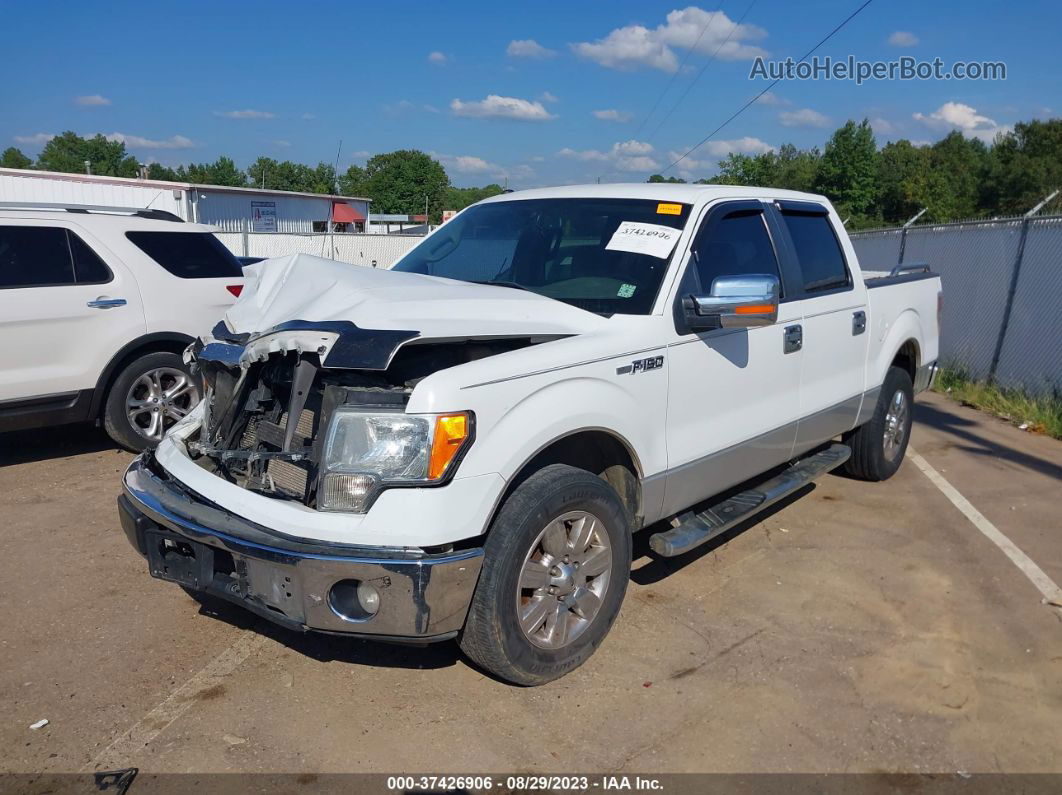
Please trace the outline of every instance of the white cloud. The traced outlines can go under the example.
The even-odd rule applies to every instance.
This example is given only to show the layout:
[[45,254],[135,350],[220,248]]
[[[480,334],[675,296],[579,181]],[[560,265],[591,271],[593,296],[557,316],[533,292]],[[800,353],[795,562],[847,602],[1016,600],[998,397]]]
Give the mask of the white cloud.
[[633,117],[632,113],[625,111],[621,111],[614,109],[592,110],[593,116],[600,120],[606,121],[621,122],[621,123],[630,121]]
[[811,127],[824,128],[829,126],[831,122],[829,118],[823,114],[809,108],[805,108],[793,111],[781,111],[778,115],[780,123],[784,126],[789,127]]
[[703,150],[714,157],[724,157],[731,153],[736,153],[756,155],[775,151],[775,147],[755,137],[746,136],[738,139],[709,141],[703,146]]
[[756,104],[761,104],[767,106],[774,107],[790,105],[791,102],[770,91],[766,91],[755,100]]
[[306,112],[301,115],[301,120],[314,120],[318,117],[312,113]]
[[543,46],[533,39],[525,40],[512,40],[506,48],[507,55],[514,57],[521,57],[541,59],[551,58],[557,55],[556,51]]
[[111,100],[99,94],[92,95],[77,96],[74,101],[77,105],[89,107],[98,106],[108,106],[112,104]]
[[56,134],[40,132],[32,135],[22,136],[14,136],[14,140],[18,143],[34,145],[43,145],[55,137]]
[[649,155],[655,150],[650,143],[631,139],[627,141],[615,142],[609,151],[601,151],[592,149],[586,150],[576,150],[569,148],[565,148],[559,151],[558,155],[562,157],[587,162],[598,162],[609,163],[614,170],[627,172],[652,171],[659,168],[661,164],[654,158]]
[[435,65],[444,65],[449,61],[449,57],[444,53],[440,51],[432,51],[427,57],[429,62]]
[[422,107],[425,112],[434,113],[440,113],[440,109],[435,106],[430,104],[424,104]]
[[371,156],[372,153],[367,150],[357,150],[349,154],[351,159],[356,160],[362,160],[366,159]]
[[271,142],[277,147],[286,148],[291,146],[291,142],[286,140],[280,139],[276,139]]
[[898,133],[899,129],[897,125],[882,117],[875,117],[870,120],[871,127],[876,134],[883,135],[892,135]]
[[215,111],[214,115],[218,117],[233,119],[271,119],[275,117],[275,114],[271,112],[251,109],[245,109],[243,110],[221,111]]
[[511,167],[506,167],[477,156],[469,155],[454,155],[435,152],[428,152],[431,156],[443,164],[448,171],[464,174],[484,176],[499,180],[517,178],[526,179],[534,175],[534,171],[526,164],[522,164]]
[[[700,178],[717,171],[717,161],[732,153],[755,155],[777,151],[774,147],[758,138],[746,136],[738,139],[709,141],[696,152],[677,163],[675,170],[680,177],[687,179]],[[688,147],[681,150],[670,150],[667,155],[669,163],[675,162],[687,151]],[[709,157],[697,157],[702,152]]]
[[761,40],[767,35],[763,29],[753,25],[735,23],[721,11],[706,11],[694,6],[679,10],[674,10],[667,15],[666,22],[652,29],[639,25],[632,25],[612,30],[606,37],[593,42],[579,42],[570,45],[574,53],[609,68],[630,69],[644,66],[674,73],[678,68],[679,60],[673,48],[692,50],[699,54],[718,57],[723,60],[743,60],[767,55],[766,50],[746,42]]
[[192,148],[197,145],[190,139],[181,135],[174,135],[169,138],[157,140],[116,132],[103,135],[107,140],[121,142],[130,148],[139,149],[183,149]]
[[898,47],[911,47],[916,46],[919,42],[919,38],[909,31],[895,31],[889,36],[887,40],[890,45]]
[[966,104],[955,102],[946,102],[935,111],[929,114],[917,112],[912,115],[914,119],[923,123],[929,128],[942,131],[959,130],[965,134],[989,142],[993,141],[998,133],[1007,132],[1011,129],[1011,125],[999,125],[995,120],[977,113],[976,109]]
[[456,98],[449,104],[454,115],[467,117],[482,118],[508,119],[526,121],[548,121],[557,117],[545,109],[541,102],[491,94],[481,101],[464,101]]
[[551,92],[545,91],[540,95],[539,99],[544,102],[555,103],[559,101],[559,98]]

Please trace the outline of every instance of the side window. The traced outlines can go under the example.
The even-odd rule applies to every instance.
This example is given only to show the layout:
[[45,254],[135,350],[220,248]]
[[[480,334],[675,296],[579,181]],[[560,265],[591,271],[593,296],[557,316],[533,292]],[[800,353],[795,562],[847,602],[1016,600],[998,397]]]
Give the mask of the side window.
[[779,276],[778,261],[765,222],[762,211],[758,209],[742,209],[710,217],[702,228],[693,247],[693,263],[700,285],[700,292],[709,293],[714,279],[720,276],[736,276],[756,274],[767,274]]
[[111,281],[113,276],[108,267],[92,249],[79,237],[74,233],[68,231],[70,253],[73,260],[76,280],[78,284],[103,284]]
[[185,279],[204,278],[237,278],[242,276],[242,269],[235,257],[211,232],[164,232],[144,231],[125,233],[129,240],[172,275]]
[[24,226],[0,226],[0,289],[4,289],[43,286],[70,285],[75,283],[74,272],[67,240],[67,232],[64,228]]
[[794,245],[798,262],[803,276],[804,290],[811,292],[844,287],[851,283],[841,249],[827,215],[821,214],[783,211],[782,216]]

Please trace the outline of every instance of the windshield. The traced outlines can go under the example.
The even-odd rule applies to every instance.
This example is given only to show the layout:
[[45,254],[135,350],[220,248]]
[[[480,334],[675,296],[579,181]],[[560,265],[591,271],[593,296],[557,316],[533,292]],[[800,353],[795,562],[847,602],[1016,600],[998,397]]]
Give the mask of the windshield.
[[404,256],[392,269],[466,281],[522,288],[600,314],[649,314],[676,243],[690,212],[690,205],[643,200],[586,198],[512,200],[475,205],[453,219]]

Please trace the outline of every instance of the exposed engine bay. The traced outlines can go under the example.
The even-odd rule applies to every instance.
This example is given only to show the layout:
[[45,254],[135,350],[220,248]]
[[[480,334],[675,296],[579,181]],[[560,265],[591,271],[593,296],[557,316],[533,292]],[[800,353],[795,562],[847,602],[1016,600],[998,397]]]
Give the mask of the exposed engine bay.
[[[330,367],[345,333],[327,350],[279,350],[248,358],[253,342],[275,331],[250,339],[228,333],[219,325],[214,336],[231,341],[198,342],[188,350],[189,362],[205,382],[204,419],[198,438],[188,441],[188,452],[200,466],[242,487],[276,498],[294,500],[314,508],[325,433],[334,412],[341,406],[402,410],[418,381],[434,372],[541,342],[548,338],[516,338],[435,342],[418,341],[400,346],[383,369]],[[347,336],[357,335],[359,345],[367,345],[373,333],[350,325]],[[296,321],[286,331],[299,328]],[[360,363],[349,359],[343,363]]]

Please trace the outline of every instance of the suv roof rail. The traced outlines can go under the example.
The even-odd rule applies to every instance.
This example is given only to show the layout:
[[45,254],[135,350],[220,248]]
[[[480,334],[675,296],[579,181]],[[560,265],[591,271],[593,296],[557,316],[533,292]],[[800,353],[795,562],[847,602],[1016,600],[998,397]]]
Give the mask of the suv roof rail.
[[49,202],[9,202],[0,202],[0,210],[30,210],[37,211],[41,210],[64,211],[74,213],[86,213],[125,214],[153,220],[162,220],[183,223],[183,219],[171,212],[159,209],[100,205],[85,205]]

